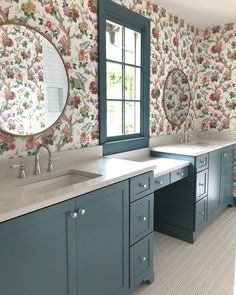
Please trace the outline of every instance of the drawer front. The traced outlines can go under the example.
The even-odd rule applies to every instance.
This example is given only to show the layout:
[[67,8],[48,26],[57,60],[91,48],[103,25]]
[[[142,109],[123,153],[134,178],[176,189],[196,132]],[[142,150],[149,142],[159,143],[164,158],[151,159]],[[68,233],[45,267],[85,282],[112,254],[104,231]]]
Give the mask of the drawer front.
[[136,201],[131,204],[130,205],[130,243],[131,245],[135,243],[153,231],[153,203],[154,195],[152,194],[148,196]]
[[166,186],[170,184],[170,175],[169,173],[155,178],[154,179],[154,191]]
[[153,235],[152,233],[134,245],[130,248],[130,288],[132,289],[136,287],[138,285],[150,275],[152,274],[153,270]]
[[196,159],[196,171],[198,172],[200,171],[208,168],[208,154],[203,154],[205,155],[198,156]]
[[202,171],[197,173],[196,180],[196,201],[200,200],[201,199],[207,195],[208,191],[208,169]]
[[188,167],[184,167],[176,170],[172,172],[171,171],[171,175],[170,179],[171,183],[173,183],[182,179],[186,177],[188,177],[189,173],[189,167],[187,166]]
[[144,173],[146,174],[139,175],[130,179],[130,201],[132,202],[145,196],[146,195],[153,193],[154,189],[154,177],[153,172],[147,172],[149,173]]
[[205,224],[207,220],[207,196],[196,203],[195,214],[195,230],[197,231],[202,228]]

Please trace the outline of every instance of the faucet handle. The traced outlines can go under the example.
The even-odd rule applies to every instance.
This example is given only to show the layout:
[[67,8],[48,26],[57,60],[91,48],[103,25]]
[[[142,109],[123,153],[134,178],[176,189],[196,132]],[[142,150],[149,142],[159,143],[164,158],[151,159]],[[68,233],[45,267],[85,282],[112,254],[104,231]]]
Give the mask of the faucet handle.
[[9,167],[15,169],[16,168],[20,168],[20,171],[18,177],[21,178],[25,178],[26,177],[25,168],[24,164],[22,163],[20,164],[13,164]]

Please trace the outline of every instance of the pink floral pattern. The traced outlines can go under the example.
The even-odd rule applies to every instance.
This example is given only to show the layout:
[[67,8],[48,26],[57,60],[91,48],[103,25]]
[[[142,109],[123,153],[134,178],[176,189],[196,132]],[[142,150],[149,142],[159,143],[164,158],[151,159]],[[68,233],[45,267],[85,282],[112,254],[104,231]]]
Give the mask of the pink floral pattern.
[[201,31],[197,48],[198,80],[197,90],[195,98],[196,123],[196,127],[201,130],[210,130],[221,131],[225,130],[236,131],[236,80],[236,24],[225,24],[227,25],[217,26],[210,29],[206,29]]
[[0,28],[0,40],[1,44],[0,51],[0,65],[1,69],[0,76],[0,95],[1,99],[0,104],[0,128],[14,134],[25,135],[32,132],[36,133],[45,128],[45,124],[44,107],[45,107],[43,85],[43,72],[42,49],[42,41],[39,34],[23,26],[13,25],[2,25]]
[[[128,8],[151,19],[151,70],[150,93],[150,135],[155,136],[174,133],[187,129],[195,127],[202,130],[235,130],[235,116],[236,100],[235,96],[236,78],[235,68],[236,54],[236,28],[233,24],[200,30],[186,23],[180,18],[149,1],[139,0],[114,0],[119,4],[123,5]],[[31,154],[38,143],[45,142],[51,145],[54,150],[77,148],[98,145],[99,134],[98,129],[98,100],[97,79],[98,67],[97,60],[98,38],[97,21],[97,0],[80,1],[72,0],[65,1],[53,0],[2,0],[0,4],[0,24],[11,21],[19,23],[27,24],[46,34],[60,52],[65,62],[69,76],[70,96],[65,112],[58,122],[49,130],[43,134],[23,139],[0,133],[0,150],[1,158],[20,155]],[[162,103],[164,84],[168,72],[175,68],[179,68],[185,72],[190,83],[191,90],[194,95],[191,110],[187,119],[181,127],[175,127],[170,124],[165,116]]]
[[[0,150],[1,158],[11,156],[30,154],[34,151],[36,145],[41,142],[45,142],[51,145],[54,150],[84,147],[98,145],[98,104],[97,75],[98,71],[97,56],[98,45],[97,40],[98,33],[97,26],[97,0],[81,1],[70,0],[66,1],[52,0],[17,0],[13,1],[7,0],[2,0],[0,4],[0,24],[10,21],[27,24],[46,34],[60,52],[65,62],[69,76],[70,92],[69,102],[61,119],[49,130],[43,134],[22,139],[11,137],[6,139],[4,133],[0,133]],[[194,89],[196,80],[196,57],[195,50],[198,31],[195,27],[188,25],[181,19],[148,1],[138,0],[116,0],[117,3],[125,6],[130,9],[151,19],[151,58],[150,111],[150,135],[154,136],[176,132],[182,129],[192,128],[193,111],[189,116],[187,121],[180,127],[175,127],[170,124],[165,117],[162,102],[163,87],[168,72],[177,67],[182,69],[188,77],[192,88]],[[9,141],[15,145],[10,148]]]

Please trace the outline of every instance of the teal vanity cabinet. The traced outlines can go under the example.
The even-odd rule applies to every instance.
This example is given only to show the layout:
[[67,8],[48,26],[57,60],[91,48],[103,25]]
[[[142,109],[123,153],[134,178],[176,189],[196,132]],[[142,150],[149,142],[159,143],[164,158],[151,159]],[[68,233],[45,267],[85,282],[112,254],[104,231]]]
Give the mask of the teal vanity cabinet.
[[0,294],[11,295],[15,294],[26,295],[128,295],[130,291],[143,281],[152,282],[154,278],[153,271],[153,172],[148,172],[94,191],[72,199],[5,222],[0,224]]
[[190,165],[189,170],[189,177],[185,178],[182,182],[178,182],[171,184],[171,181],[165,178],[165,182],[170,184],[162,186],[159,183],[156,188],[154,206],[154,229],[161,232],[186,241],[192,243],[194,242],[198,234],[203,228],[223,211],[227,207],[233,204],[233,173],[235,146],[231,145],[199,156],[189,156],[156,152],[152,151],[150,155],[161,157],[183,160],[189,161]]
[[153,193],[154,189],[154,179],[153,172],[149,172],[137,176],[130,179],[130,289],[133,289],[138,286],[141,282],[146,281],[150,283],[154,282],[153,261],[153,207],[154,197]]
[[76,295],[76,286],[75,281],[76,277],[75,244],[76,246],[75,225],[75,221],[70,217],[70,212],[74,212],[75,208],[74,199],[12,220],[0,224],[0,293],[6,295],[11,295],[15,294],[24,295],[49,295],[53,294],[62,295]]
[[129,196],[129,182],[125,181],[107,187],[77,198],[76,201],[76,209],[86,213],[79,216],[76,222],[77,274],[77,283],[78,295],[124,295],[128,294],[129,284]]
[[0,293],[6,295],[53,295],[127,295],[129,291],[129,181],[126,180],[79,197],[26,215],[0,224]]

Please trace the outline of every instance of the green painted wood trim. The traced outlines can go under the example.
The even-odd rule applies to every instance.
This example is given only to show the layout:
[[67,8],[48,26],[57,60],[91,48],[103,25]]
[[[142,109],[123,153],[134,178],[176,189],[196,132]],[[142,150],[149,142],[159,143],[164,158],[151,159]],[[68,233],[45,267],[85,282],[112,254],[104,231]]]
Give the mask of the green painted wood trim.
[[[100,122],[99,126],[100,136],[100,144],[104,146],[104,155],[147,147],[148,146],[149,130],[149,116],[150,82],[150,20],[128,9],[109,0],[99,0],[98,5],[98,16],[99,38],[99,58],[98,62],[99,66],[99,100]],[[118,139],[114,138],[107,138],[106,129],[107,131],[107,124],[106,120],[107,116],[106,107],[106,21],[107,19],[128,27],[141,33],[142,47],[142,58],[141,65],[142,69],[141,74],[141,97],[143,98],[141,102],[140,133],[141,134],[135,135],[137,141],[133,140],[129,141],[129,138],[133,139],[134,135],[130,136],[126,135]],[[115,142],[113,144],[107,143],[111,140]],[[122,140],[123,144],[120,144]]]
[[124,140],[121,140],[112,142],[108,142],[103,144],[103,155],[110,155],[116,153],[140,149],[148,146],[149,138],[145,137],[139,137],[141,138],[136,138]]

